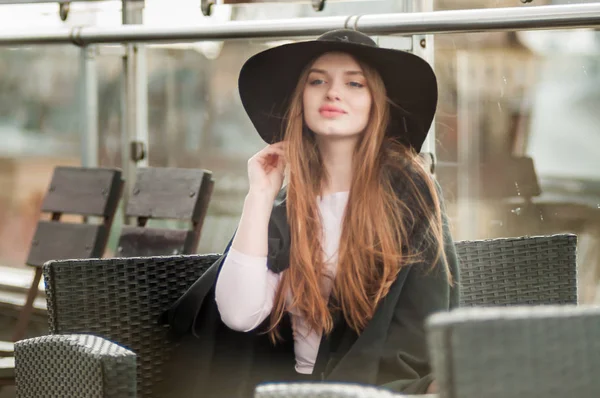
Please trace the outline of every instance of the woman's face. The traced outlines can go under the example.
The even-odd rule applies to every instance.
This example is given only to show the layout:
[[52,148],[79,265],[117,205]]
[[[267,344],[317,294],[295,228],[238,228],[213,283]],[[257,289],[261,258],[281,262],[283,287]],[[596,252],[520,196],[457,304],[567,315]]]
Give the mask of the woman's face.
[[319,136],[329,136],[338,138],[349,137],[358,137],[366,128],[369,118],[372,101],[372,97],[361,67],[353,57],[344,53],[326,53],[317,59],[311,67],[303,95],[304,120],[308,127]]

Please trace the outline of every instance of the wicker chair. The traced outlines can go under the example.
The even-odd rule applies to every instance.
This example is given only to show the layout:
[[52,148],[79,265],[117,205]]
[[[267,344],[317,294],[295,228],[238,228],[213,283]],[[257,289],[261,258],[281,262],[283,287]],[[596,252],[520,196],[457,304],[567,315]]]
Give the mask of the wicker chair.
[[160,383],[164,363],[168,361],[169,353],[176,346],[167,339],[168,328],[158,324],[159,316],[217,259],[219,255],[188,255],[182,256],[80,260],[48,262],[44,267],[50,327],[50,334],[87,333],[105,338],[121,345],[136,353],[138,366],[137,379],[139,397],[160,397],[156,391]]
[[524,397],[531,398],[600,397],[600,379],[597,374],[600,366],[600,308],[594,308],[565,305],[561,306],[538,306],[479,308],[460,308],[448,313],[433,315],[427,322],[429,345],[433,367],[440,387],[440,398],[493,398]]
[[577,236],[572,234],[559,234],[561,235],[509,238],[501,238],[485,240],[456,242],[456,248],[460,264],[460,307],[519,305],[576,304],[578,300],[577,290],[576,259]]
[[54,398],[58,397],[81,398],[136,398],[136,354],[102,338],[86,335],[54,335],[22,340],[15,344],[16,365],[15,370],[19,398]]
[[[105,338],[124,346],[138,355],[138,396],[143,397],[158,397],[158,389],[165,371],[165,364],[174,345],[167,340],[168,329],[157,325],[157,318],[167,308],[217,259],[219,255],[189,255],[185,256],[56,261],[47,263],[44,268],[51,334],[87,333]],[[486,304],[494,297],[501,295],[503,304],[512,299],[518,305],[521,295],[534,297],[558,286],[566,291],[557,294],[561,301],[563,297],[573,298],[576,283],[561,283],[565,280],[571,281],[575,266],[573,254],[575,245],[574,236],[565,235],[556,237],[515,239],[514,245],[508,245],[506,240],[463,242],[458,243],[462,266],[466,269],[461,288],[480,289],[481,304]],[[530,264],[542,270],[555,270],[552,279],[542,278],[543,286],[535,284],[530,274],[520,272],[507,274],[519,288],[507,290],[502,281],[478,276],[476,272],[491,272],[489,263],[498,268],[503,264],[514,272],[516,262],[524,267]],[[572,249],[559,251],[551,250],[550,247],[565,240]],[[528,279],[521,284],[518,277]],[[501,247],[497,250],[493,249],[496,244]],[[521,261],[520,257],[530,259]],[[33,381],[22,381],[27,384]]]

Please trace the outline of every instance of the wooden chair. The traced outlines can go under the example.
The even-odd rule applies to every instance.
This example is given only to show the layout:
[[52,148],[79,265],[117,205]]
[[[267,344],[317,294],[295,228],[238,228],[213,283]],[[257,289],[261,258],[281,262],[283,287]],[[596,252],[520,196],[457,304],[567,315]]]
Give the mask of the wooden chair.
[[517,198],[526,203],[530,203],[531,199],[540,195],[541,191],[533,159],[529,157],[525,157],[508,156],[491,160],[482,164],[481,195],[483,199],[494,199]]
[[538,205],[533,200],[541,195],[541,190],[533,159],[528,157],[508,156],[490,160],[482,164],[481,183],[480,195],[482,200],[488,201],[495,210],[495,218],[501,222],[496,224],[491,231],[493,236],[505,236],[540,235],[545,233],[540,228],[544,221]]
[[[54,171],[52,179],[40,210],[51,215],[49,220],[40,219],[34,236],[32,240],[26,264],[35,268],[35,274],[27,295],[26,302],[20,313],[13,336],[13,342],[22,339],[25,335],[42,274],[42,265],[48,260],[103,257],[110,230],[122,192],[123,183],[120,170],[104,168],[58,167]],[[64,222],[63,215],[73,215],[82,217],[83,222]],[[97,223],[89,222],[88,217],[98,217],[101,221]]]
[[[137,169],[136,179],[125,211],[126,217],[136,218],[136,225],[123,226],[119,240],[116,256],[123,257],[157,256],[179,254],[194,254],[197,249],[202,227],[213,190],[214,182],[211,171],[199,169],[173,168],[157,168],[150,167]],[[166,220],[171,219],[189,223],[188,227],[184,229],[157,228],[148,226],[148,220]]]

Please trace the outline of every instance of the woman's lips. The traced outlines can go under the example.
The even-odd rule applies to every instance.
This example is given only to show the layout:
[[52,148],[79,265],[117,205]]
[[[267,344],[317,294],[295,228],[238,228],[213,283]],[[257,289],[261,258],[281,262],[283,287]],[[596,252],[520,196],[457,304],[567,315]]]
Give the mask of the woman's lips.
[[319,108],[319,112],[323,117],[330,118],[338,117],[347,113],[340,108],[332,106],[321,106],[323,107]]

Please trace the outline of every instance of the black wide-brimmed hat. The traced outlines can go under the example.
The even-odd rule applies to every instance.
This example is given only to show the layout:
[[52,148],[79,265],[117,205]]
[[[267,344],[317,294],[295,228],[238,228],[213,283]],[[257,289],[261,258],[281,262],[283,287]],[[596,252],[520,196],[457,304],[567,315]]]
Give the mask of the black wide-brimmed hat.
[[280,141],[283,137],[284,118],[291,98],[303,69],[312,61],[327,52],[345,52],[375,68],[379,73],[385,85],[388,97],[394,105],[390,106],[390,124],[388,132],[419,153],[433,120],[437,104],[438,93],[436,76],[428,63],[423,59],[409,52],[379,47],[369,36],[354,30],[342,29],[327,32],[315,40],[291,43],[268,49],[257,54],[248,59],[241,69],[238,83],[242,104],[262,139],[269,144]]

